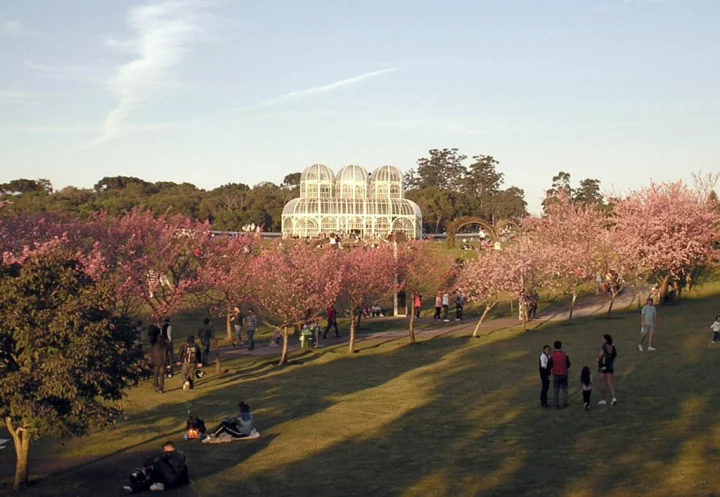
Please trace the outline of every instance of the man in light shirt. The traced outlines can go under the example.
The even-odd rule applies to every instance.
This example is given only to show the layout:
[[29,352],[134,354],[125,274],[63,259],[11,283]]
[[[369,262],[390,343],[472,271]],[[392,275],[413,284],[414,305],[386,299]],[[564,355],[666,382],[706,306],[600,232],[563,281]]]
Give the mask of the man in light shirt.
[[653,304],[653,299],[648,297],[647,304],[642,308],[641,315],[641,341],[638,347],[640,352],[642,352],[645,340],[648,339],[648,351],[653,351],[657,350],[653,346],[654,333],[655,333],[657,318],[656,308]]

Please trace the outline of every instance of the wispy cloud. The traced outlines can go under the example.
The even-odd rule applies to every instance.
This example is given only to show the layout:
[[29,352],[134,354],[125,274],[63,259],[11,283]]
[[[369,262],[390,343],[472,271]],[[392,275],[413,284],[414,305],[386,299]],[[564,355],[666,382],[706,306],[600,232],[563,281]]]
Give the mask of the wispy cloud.
[[232,113],[247,111],[278,104],[287,101],[315,95],[329,93],[346,86],[353,85],[397,71],[400,67],[392,67],[365,73],[331,83],[300,90],[292,91],[279,96],[263,100],[247,106],[227,110],[207,116],[203,116],[200,119],[215,117]]
[[15,20],[0,20],[0,37],[11,38],[23,36],[28,34],[28,32],[24,25],[20,22]]
[[125,50],[132,49],[136,57],[119,67],[115,75],[108,83],[108,89],[118,97],[118,103],[108,114],[103,124],[103,133],[93,143],[100,143],[117,137],[127,130],[127,121],[130,114],[144,101],[151,97],[153,92],[164,85],[169,70],[181,63],[189,45],[196,39],[196,35],[202,31],[203,12],[217,3],[209,0],[165,0],[160,2],[148,3],[130,10],[128,14],[127,23],[131,30],[135,32],[135,37],[127,42],[113,42],[114,47],[119,45]]
[[0,104],[21,104],[36,103],[42,100],[54,97],[54,95],[42,93],[37,93],[21,91],[12,91],[0,90]]

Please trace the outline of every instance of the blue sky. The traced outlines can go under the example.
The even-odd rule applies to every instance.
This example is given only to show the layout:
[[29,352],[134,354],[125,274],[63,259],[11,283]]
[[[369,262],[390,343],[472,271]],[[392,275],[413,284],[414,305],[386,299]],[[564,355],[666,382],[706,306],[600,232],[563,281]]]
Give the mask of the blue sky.
[[456,147],[468,155],[495,155],[508,184],[524,188],[531,210],[537,211],[545,189],[559,170],[570,172],[574,180],[598,178],[608,190],[623,191],[655,181],[690,179],[691,171],[720,171],[720,3],[716,0],[362,0],[252,0],[103,1],[91,0],[0,0],[0,179],[48,177],[57,188],[71,184],[88,188],[103,176],[129,175],[151,180],[187,181],[206,189],[230,182],[281,181],[284,176],[315,162],[336,168],[353,163],[371,169],[385,163],[408,169],[431,148]]

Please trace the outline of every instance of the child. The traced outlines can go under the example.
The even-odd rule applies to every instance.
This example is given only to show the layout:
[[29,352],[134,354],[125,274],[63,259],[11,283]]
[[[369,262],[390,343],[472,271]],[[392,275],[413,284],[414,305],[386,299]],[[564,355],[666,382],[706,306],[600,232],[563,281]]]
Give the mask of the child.
[[719,341],[720,341],[720,314],[711,325],[711,329],[714,333],[713,339],[711,343],[714,344]]
[[589,367],[585,366],[581,372],[581,379],[584,407],[586,411],[590,411],[590,407],[592,388],[592,376]]
[[271,347],[275,347],[280,346],[282,335],[281,337],[281,333],[280,328],[276,327],[274,329],[274,334],[271,340],[270,345]]

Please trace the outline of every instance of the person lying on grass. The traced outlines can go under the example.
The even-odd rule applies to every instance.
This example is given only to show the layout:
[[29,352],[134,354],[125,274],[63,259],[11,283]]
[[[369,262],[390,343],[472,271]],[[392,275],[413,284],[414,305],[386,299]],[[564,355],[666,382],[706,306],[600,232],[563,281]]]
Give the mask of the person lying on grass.
[[163,453],[149,460],[140,468],[133,471],[130,476],[131,484],[122,487],[125,491],[132,493],[137,493],[149,490],[154,491],[161,491],[167,489],[180,487],[189,483],[188,469],[186,464],[185,457],[181,452],[177,450],[174,442],[168,441],[163,446]]
[[238,405],[238,413],[235,417],[223,420],[219,427],[208,437],[202,440],[203,443],[211,443],[213,440],[221,438],[230,439],[239,439],[248,437],[257,433],[254,427],[254,418],[247,403],[241,401]]

